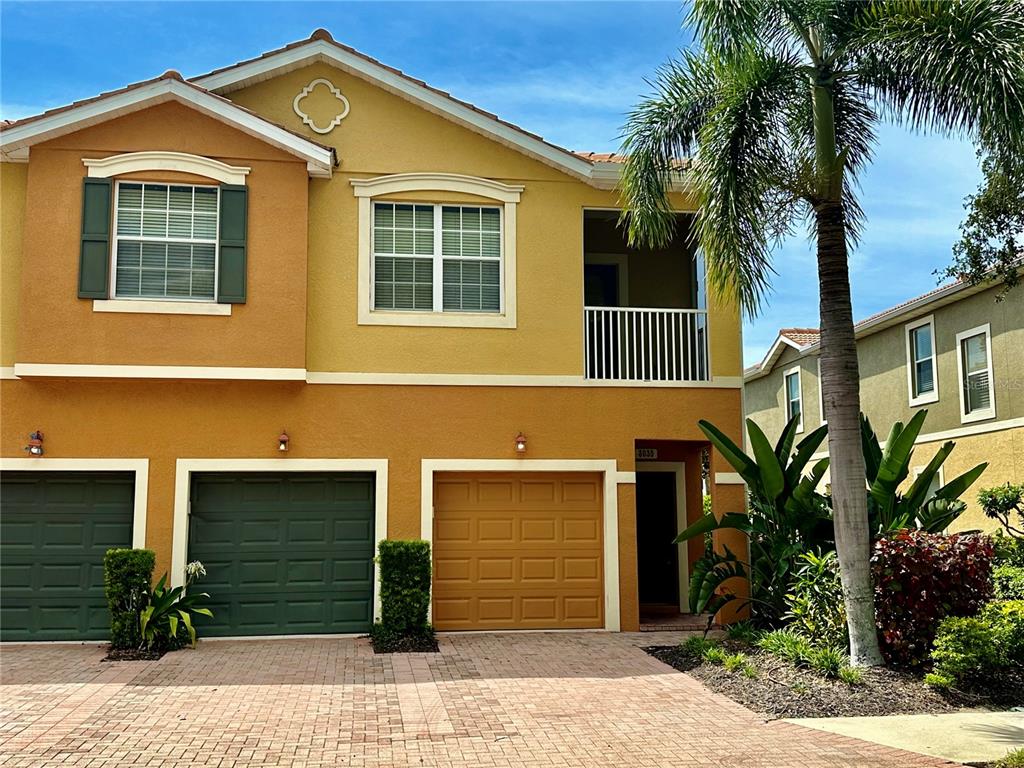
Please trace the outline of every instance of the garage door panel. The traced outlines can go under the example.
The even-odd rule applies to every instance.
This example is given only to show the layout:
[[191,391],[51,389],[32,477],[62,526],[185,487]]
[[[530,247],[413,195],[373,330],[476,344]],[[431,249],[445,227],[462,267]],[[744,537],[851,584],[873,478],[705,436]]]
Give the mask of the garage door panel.
[[445,473],[435,477],[433,621],[439,629],[589,628],[603,626],[602,511],[601,476],[578,473]]
[[132,524],[134,509],[134,474],[124,472],[27,472],[0,473],[0,640],[102,640],[109,635],[109,620],[103,588],[103,557],[110,547],[132,547]]
[[244,473],[235,475],[195,475],[193,483],[189,558],[203,560],[209,574],[202,587],[215,597],[214,620],[200,622],[206,635],[350,633],[367,631],[372,621],[374,513],[372,475],[358,474]]

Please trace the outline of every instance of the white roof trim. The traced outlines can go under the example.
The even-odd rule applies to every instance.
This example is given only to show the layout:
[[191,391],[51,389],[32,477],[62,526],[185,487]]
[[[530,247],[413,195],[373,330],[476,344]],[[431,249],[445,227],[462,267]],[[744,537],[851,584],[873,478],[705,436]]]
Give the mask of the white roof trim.
[[798,351],[806,348],[800,347],[797,343],[785,336],[780,334],[768,351],[760,364],[748,373],[744,373],[744,380],[748,381],[764,375],[771,371],[773,365],[783,350],[784,345],[788,346]]
[[449,97],[436,92],[378,64],[326,41],[318,39],[220,72],[191,80],[196,84],[213,92],[226,93],[316,62],[326,62],[371,82],[430,111],[452,120],[474,131],[520,151],[538,160],[590,183],[594,182],[594,164],[502,123],[494,118],[476,111]]
[[305,160],[311,176],[330,178],[334,165],[334,153],[330,150],[310,142],[220,98],[176,79],[166,78],[76,106],[20,125],[16,125],[0,130],[0,149],[4,160],[16,159],[26,147],[96,124],[168,101],[176,101],[186,104],[207,115],[233,126],[244,132]]
[[232,166],[211,158],[173,151],[144,151],[121,154],[98,159],[84,159],[83,163],[88,169],[88,176],[95,178],[108,178],[131,172],[155,170],[170,170],[193,174],[216,180],[225,184],[244,185],[251,168]]

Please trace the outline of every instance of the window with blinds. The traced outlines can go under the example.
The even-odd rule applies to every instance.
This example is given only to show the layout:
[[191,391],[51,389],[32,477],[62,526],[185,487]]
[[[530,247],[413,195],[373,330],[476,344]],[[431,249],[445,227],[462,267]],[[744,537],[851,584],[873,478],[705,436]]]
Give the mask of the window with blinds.
[[787,372],[784,377],[787,408],[787,420],[791,420],[795,417],[799,417],[799,422],[802,428],[802,396],[799,370],[792,372]]
[[214,300],[216,288],[216,276],[219,191],[217,187],[118,182],[116,190],[114,260],[115,264],[114,295],[118,298],[146,298],[184,300]]
[[502,238],[500,209],[496,207],[375,202],[373,208],[373,307],[379,310],[497,313],[501,311]]
[[991,365],[988,354],[988,331],[983,331],[960,338],[960,357],[964,416],[986,417],[994,414],[991,372]]
[[913,399],[935,391],[935,366],[932,324],[928,323],[910,329],[911,370],[912,392]]

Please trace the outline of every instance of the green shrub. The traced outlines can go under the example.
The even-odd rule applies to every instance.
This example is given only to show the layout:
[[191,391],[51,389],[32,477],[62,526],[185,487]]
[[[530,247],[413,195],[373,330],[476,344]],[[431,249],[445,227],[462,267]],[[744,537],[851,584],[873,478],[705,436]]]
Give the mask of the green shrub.
[[748,663],[743,666],[742,672],[743,676],[748,679],[753,679],[757,678],[758,674],[757,669],[752,665]]
[[107,551],[104,557],[104,587],[111,620],[110,639],[112,648],[123,650],[140,648],[142,641],[139,618],[151,584],[155,561],[155,552],[145,549],[114,548]]
[[955,681],[947,675],[935,672],[925,674],[923,680],[925,684],[933,688],[940,690],[947,690],[952,687]]
[[844,649],[848,647],[847,623],[837,555],[835,551],[829,551],[824,554],[811,552],[801,555],[795,575],[785,599],[788,610],[785,618],[790,619],[795,630],[817,644]]
[[729,625],[726,628],[728,639],[749,644],[753,644],[761,633],[750,621],[741,621],[733,624]]
[[1009,565],[1024,569],[1024,537],[1007,535],[999,529],[991,539],[994,549],[994,563],[1001,565]]
[[931,655],[936,675],[948,679],[953,683],[962,683],[974,677],[991,677],[999,674],[1002,669],[1013,664],[1024,664],[1024,600],[1009,600],[989,602],[975,618],[947,618],[940,623]]
[[736,653],[725,656],[722,663],[726,670],[732,672],[738,671],[745,667],[747,662],[746,656],[742,653]]
[[380,590],[381,598],[382,624],[390,631],[400,635],[421,633],[427,625],[431,583],[431,558],[429,542],[420,540],[382,540],[379,544]]
[[[999,522],[1002,528],[1016,537],[1024,536],[1024,484],[1013,484],[1008,482],[1004,485],[983,489],[978,493],[978,500],[986,516]],[[1020,565],[1024,563],[1015,563]]]
[[863,674],[860,669],[847,665],[845,665],[840,668],[838,674],[839,679],[851,686],[863,684]]
[[759,647],[796,665],[806,665],[813,649],[811,643],[804,637],[788,629],[784,629],[766,633],[756,642]]
[[1005,600],[1024,600],[1024,567],[1002,564],[993,569],[993,585],[995,598]]
[[807,657],[807,662],[810,667],[826,677],[837,677],[840,671],[848,660],[844,653],[833,647],[813,647]]
[[1024,768],[1024,748],[1018,748],[1010,752],[1002,758],[993,763],[992,768]]
[[690,656],[696,658],[702,658],[706,650],[719,645],[716,641],[700,636],[695,635],[686,639],[681,645],[682,650]]
[[980,612],[979,617],[993,628],[1002,659],[1004,663],[1014,663],[1024,665],[1024,600],[998,600],[988,603]]
[[706,662],[712,664],[724,664],[725,661],[729,654],[728,654],[721,648],[717,646],[711,646],[704,649],[702,655],[702,659]]

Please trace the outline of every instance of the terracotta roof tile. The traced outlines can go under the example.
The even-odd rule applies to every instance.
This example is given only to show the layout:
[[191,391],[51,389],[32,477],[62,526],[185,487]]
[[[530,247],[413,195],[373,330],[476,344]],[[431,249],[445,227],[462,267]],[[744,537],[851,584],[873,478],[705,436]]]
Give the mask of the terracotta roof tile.
[[818,341],[820,337],[820,331],[816,328],[784,328],[779,331],[779,336],[783,336],[797,344],[798,346],[803,347]]

